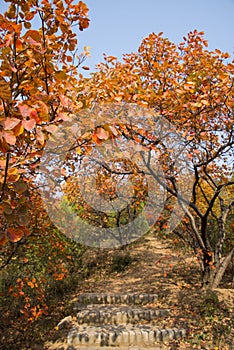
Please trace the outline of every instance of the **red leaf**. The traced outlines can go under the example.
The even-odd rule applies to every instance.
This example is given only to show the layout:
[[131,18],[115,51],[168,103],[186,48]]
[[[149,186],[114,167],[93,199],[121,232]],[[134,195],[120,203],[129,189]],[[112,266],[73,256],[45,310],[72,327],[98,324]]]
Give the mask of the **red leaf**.
[[26,236],[28,236],[32,233],[31,232],[27,227],[23,226],[19,228],[24,232],[25,237]]
[[68,99],[69,98],[63,95],[60,95],[60,99],[61,103],[64,108],[68,108],[70,103],[70,100]]
[[6,130],[10,130],[14,128],[14,127],[20,123],[20,120],[16,118],[12,117],[13,118],[6,118],[5,122],[4,123],[5,128]]
[[10,132],[5,131],[4,133],[3,131],[3,135],[4,137],[6,142],[11,145],[15,145],[16,141],[16,137],[13,133],[9,131]]
[[107,131],[102,128],[98,128],[96,134],[99,139],[103,140],[107,140],[109,137],[109,132]]
[[11,228],[8,228],[7,232],[7,236],[10,242],[16,243],[17,242],[21,240],[24,236],[24,234],[22,230],[21,229],[17,229],[13,227],[9,227]]
[[27,120],[23,120],[22,123],[23,127],[28,131],[29,131],[31,130],[35,127],[36,123],[35,119],[31,119]]
[[18,106],[18,107],[22,116],[25,117],[29,117],[32,111],[32,108],[26,105],[21,104],[19,105]]
[[4,233],[0,233],[0,245],[3,245],[6,241],[6,237]]

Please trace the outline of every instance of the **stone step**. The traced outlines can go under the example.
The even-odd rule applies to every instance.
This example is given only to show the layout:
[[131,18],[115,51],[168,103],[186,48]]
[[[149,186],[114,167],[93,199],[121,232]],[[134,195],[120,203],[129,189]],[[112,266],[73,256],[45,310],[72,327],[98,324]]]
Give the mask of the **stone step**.
[[170,309],[157,309],[139,308],[127,306],[122,306],[118,307],[114,306],[98,306],[94,308],[89,307],[79,311],[77,314],[77,324],[87,324],[91,325],[100,324],[111,325],[109,324],[118,325],[131,323],[134,324],[138,323],[142,320],[147,321],[151,321],[158,317],[163,316],[168,316]]
[[80,349],[80,346],[84,346],[88,347],[93,346],[97,347],[97,349],[102,347],[109,346],[125,347],[132,346],[151,346],[159,344],[160,342],[164,342],[184,337],[186,336],[186,330],[184,329],[172,328],[174,329],[161,329],[154,327],[150,325],[142,325],[136,326],[130,325],[132,326],[98,326],[94,327],[90,326],[74,326],[70,331],[68,335],[67,342],[70,347],[74,349]]
[[78,296],[78,305],[81,304],[118,304],[137,305],[141,305],[152,304],[156,303],[158,299],[158,295],[156,294],[148,294],[146,293],[142,294],[136,293],[123,293],[115,294],[95,293],[84,293]]

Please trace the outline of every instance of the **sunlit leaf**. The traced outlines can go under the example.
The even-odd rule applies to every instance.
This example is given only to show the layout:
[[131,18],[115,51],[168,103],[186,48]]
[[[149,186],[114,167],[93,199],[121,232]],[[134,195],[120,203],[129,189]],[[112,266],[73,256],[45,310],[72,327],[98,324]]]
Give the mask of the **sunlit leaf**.
[[107,140],[109,137],[109,132],[105,130],[102,128],[97,128],[96,134],[99,139],[102,140]]
[[10,130],[14,128],[14,127],[20,123],[20,119],[19,119],[12,117],[10,118],[6,118],[6,120],[4,122],[4,126],[6,130]]
[[7,229],[7,236],[10,242],[15,243],[19,241],[24,237],[24,233],[21,229],[12,227],[11,227]]
[[15,145],[16,141],[16,137],[13,132],[9,131],[4,131],[3,134],[4,138],[7,143],[11,145]]
[[23,127],[28,131],[32,130],[35,126],[36,124],[36,120],[32,118],[32,119],[27,120],[23,120],[22,123]]

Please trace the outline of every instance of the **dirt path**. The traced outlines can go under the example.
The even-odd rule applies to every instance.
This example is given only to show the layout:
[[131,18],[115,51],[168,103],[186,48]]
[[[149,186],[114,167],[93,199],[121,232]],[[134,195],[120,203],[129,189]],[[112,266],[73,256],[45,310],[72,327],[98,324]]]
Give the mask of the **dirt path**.
[[[169,328],[179,327],[188,329],[188,337],[181,341],[173,341],[163,349],[170,350],[234,350],[234,293],[233,276],[230,275],[215,293],[211,292],[205,294],[201,290],[199,267],[195,258],[193,259],[183,247],[175,249],[171,242],[157,237],[152,233],[133,243],[129,249],[124,251],[118,250],[107,252],[88,249],[83,257],[83,271],[77,271],[76,280],[80,281],[72,289],[57,295],[54,304],[50,305],[48,315],[44,316],[29,326],[26,331],[18,327],[17,323],[10,328],[5,330],[0,342],[0,350],[68,350],[66,341],[69,329],[57,331],[55,326],[66,316],[76,316],[73,306],[79,294],[92,292],[99,293],[126,293],[130,292],[141,293],[154,293],[159,295],[157,307],[170,309],[170,316],[157,320],[157,326]],[[121,256],[131,257],[130,261],[126,260],[121,261]],[[122,262],[123,266],[119,269]]]
[[162,295],[172,296],[173,300],[176,293],[183,289],[191,288],[191,286],[197,287],[199,282],[198,269],[199,268],[196,260],[187,257],[183,251],[180,252],[173,250],[169,243],[157,239],[152,235],[146,238],[140,243],[136,243],[134,247],[130,250],[130,255],[133,259],[133,263],[123,272],[110,274],[106,271],[100,275],[94,275],[86,281],[82,287],[91,292],[97,290],[101,292],[107,291],[114,292],[133,292],[158,293]]
[[[200,289],[200,284],[199,267],[197,261],[186,254],[184,249],[174,250],[170,242],[158,239],[152,234],[137,242],[131,247],[130,255],[133,260],[131,264],[122,272],[112,272],[107,268],[99,269],[82,283],[78,293],[89,292],[107,292],[111,293],[128,292],[157,293],[159,296],[159,306],[172,309],[170,316],[157,321],[157,325],[168,327],[180,326],[189,329],[189,337],[184,341],[174,341],[165,348],[169,350],[184,349],[203,349],[230,350],[234,349],[233,339],[234,337],[233,330],[234,320],[232,316],[234,309],[234,291],[232,288],[216,290],[219,300],[212,294],[204,296]],[[84,259],[89,260],[91,252],[89,251]],[[59,348],[55,346],[44,348],[50,350]],[[72,303],[77,299],[75,294]],[[104,265],[106,261],[101,261]],[[219,345],[214,347],[214,343]]]

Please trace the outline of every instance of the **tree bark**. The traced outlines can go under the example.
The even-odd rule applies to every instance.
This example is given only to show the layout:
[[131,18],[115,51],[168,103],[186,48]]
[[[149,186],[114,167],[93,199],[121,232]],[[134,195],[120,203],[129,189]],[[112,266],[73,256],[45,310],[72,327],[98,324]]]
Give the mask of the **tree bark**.
[[232,249],[228,254],[217,267],[216,269],[211,265],[207,263],[205,264],[203,274],[202,289],[214,289],[218,287],[228,266],[229,265],[234,254],[234,248],[232,248]]
[[227,268],[230,263],[232,258],[234,254],[234,248],[232,248],[232,249],[229,253],[224,259],[220,265],[219,269],[218,270],[215,275],[212,286],[212,289],[217,288],[220,283]]

